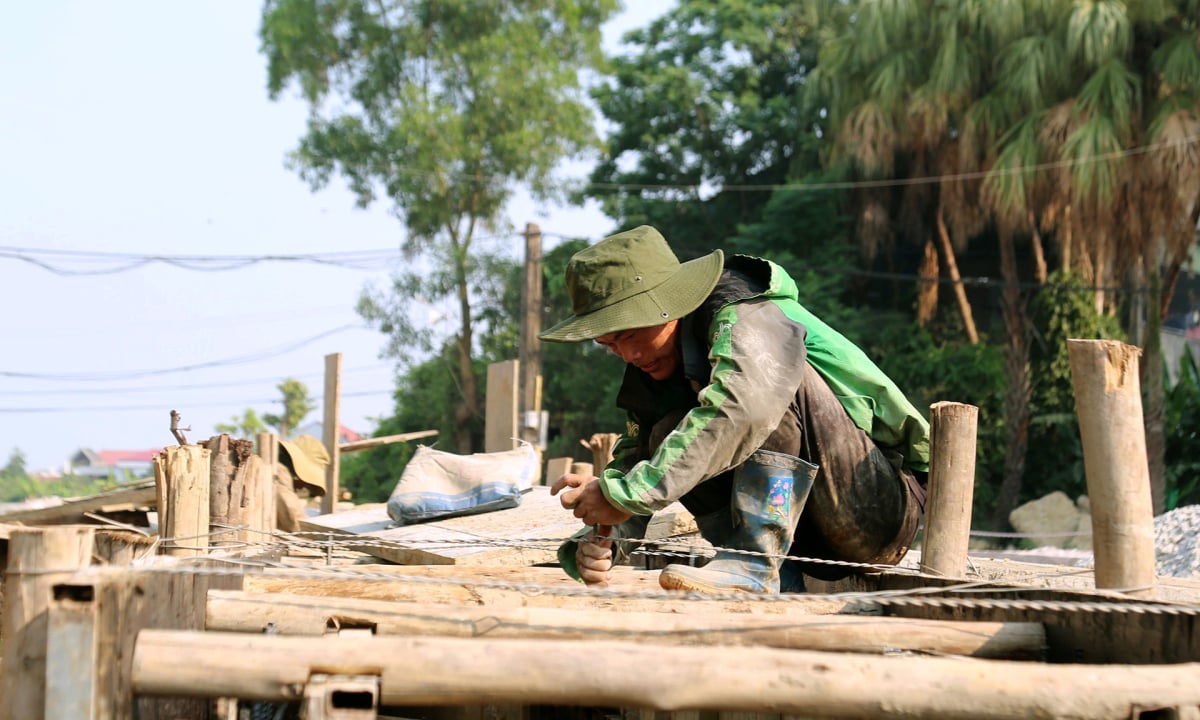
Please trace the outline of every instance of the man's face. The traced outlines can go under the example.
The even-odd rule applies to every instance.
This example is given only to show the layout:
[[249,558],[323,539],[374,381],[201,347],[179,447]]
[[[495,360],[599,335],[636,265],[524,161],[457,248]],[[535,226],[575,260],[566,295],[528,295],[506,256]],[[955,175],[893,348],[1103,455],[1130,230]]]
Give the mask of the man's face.
[[612,333],[595,338],[595,342],[604,347],[627,363],[636,366],[656,380],[665,380],[675,373],[681,362],[678,334],[678,320],[672,320],[666,324]]

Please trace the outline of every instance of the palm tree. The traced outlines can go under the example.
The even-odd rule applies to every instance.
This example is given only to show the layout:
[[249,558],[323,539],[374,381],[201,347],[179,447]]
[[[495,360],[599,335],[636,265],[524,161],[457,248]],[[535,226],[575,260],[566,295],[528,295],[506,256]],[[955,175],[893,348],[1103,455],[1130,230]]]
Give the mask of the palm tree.
[[[881,190],[864,191],[860,213],[876,222],[861,227],[870,247],[891,224],[882,209],[902,218],[934,218],[944,264],[952,268],[953,250],[987,231],[1000,243],[1001,306],[1006,336],[1008,382],[1006,463],[996,517],[1003,520],[1020,495],[1030,412],[1029,328],[1018,276],[1018,239],[1028,240],[1038,283],[1046,280],[1046,241],[1056,249],[1063,268],[1079,271],[1094,284],[1097,311],[1113,313],[1123,304],[1131,338],[1145,348],[1146,419],[1156,508],[1162,508],[1161,366],[1157,333],[1172,289],[1195,233],[1200,197],[1200,0],[1151,0],[1129,4],[1116,0],[859,0],[846,6],[847,30],[824,45],[813,87],[829,110],[835,132],[833,162],[850,162],[865,177],[918,177],[929,173],[943,178],[931,192],[900,191],[893,206]],[[1119,302],[1109,289],[1123,284],[1139,289],[1142,302]]]

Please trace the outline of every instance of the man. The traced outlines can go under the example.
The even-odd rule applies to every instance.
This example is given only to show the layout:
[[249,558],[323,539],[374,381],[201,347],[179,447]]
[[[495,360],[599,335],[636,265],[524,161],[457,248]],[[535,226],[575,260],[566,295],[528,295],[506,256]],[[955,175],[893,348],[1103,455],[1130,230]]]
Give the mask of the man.
[[[923,478],[928,469],[928,424],[899,390],[863,352],[800,305],[795,283],[780,266],[758,258],[712,254],[681,264],[657,230],[644,226],[609,237],[573,256],[565,272],[574,314],[540,335],[543,340],[561,342],[596,341],[627,363],[616,404],[628,413],[627,431],[614,448],[614,459],[598,478],[566,474],[552,488],[564,506],[603,536],[616,525],[621,536],[639,537],[646,517],[678,499],[693,514],[704,538],[720,550],[704,568],[670,564],[659,576],[663,588],[702,592],[778,592],[782,590],[803,590],[801,571],[831,579],[848,574],[847,566],[781,561],[783,555],[892,566],[904,556],[917,530],[924,502]],[[590,585],[607,584],[612,540],[580,535],[559,551],[565,570]]]

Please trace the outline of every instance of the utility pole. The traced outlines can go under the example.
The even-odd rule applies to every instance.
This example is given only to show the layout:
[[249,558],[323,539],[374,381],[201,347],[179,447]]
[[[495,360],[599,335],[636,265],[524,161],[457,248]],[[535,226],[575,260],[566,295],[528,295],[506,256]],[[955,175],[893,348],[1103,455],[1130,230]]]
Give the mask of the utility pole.
[[539,334],[541,329],[542,295],[542,237],[539,226],[533,223],[527,223],[525,234],[525,271],[522,289],[522,308],[519,357],[521,378],[520,387],[520,425],[521,438],[538,446],[543,423],[541,417],[541,358]]

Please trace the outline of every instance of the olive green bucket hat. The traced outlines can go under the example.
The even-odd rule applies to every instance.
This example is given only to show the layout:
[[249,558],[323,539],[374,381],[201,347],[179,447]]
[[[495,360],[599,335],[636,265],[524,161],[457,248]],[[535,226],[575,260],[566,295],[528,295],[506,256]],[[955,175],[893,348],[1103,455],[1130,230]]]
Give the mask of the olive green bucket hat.
[[542,340],[556,342],[580,342],[615,332],[658,325],[683,317],[695,310],[713,290],[723,270],[723,254],[719,249],[708,255],[681,264],[660,233],[651,226],[642,226],[608,237],[573,256],[567,265],[565,279],[574,314],[539,335]]

